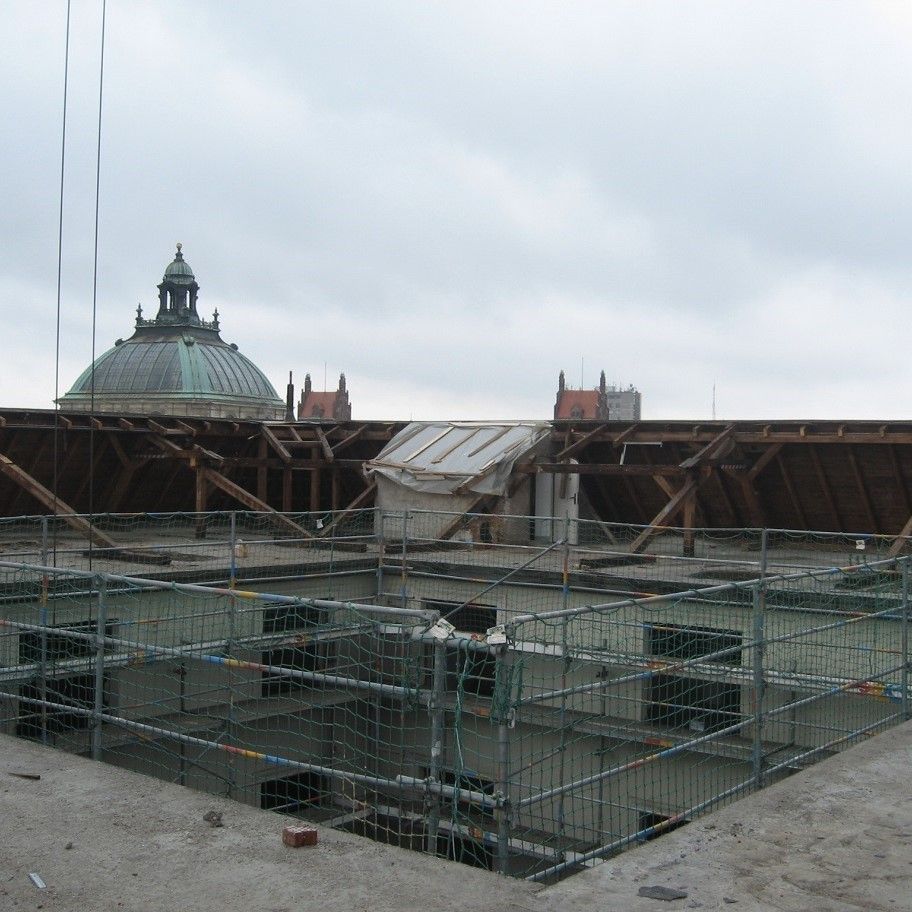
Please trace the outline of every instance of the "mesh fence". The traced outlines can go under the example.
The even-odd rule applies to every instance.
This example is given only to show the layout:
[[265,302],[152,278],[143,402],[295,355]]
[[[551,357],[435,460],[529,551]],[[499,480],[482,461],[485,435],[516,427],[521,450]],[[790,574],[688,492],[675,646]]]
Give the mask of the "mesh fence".
[[[221,514],[110,518],[110,529],[138,550],[170,552],[171,564],[142,564],[144,577],[8,558],[0,566],[0,730],[265,808],[515,876],[553,880],[685,824],[703,811],[791,773],[908,716],[908,556],[877,560],[878,549],[843,537],[801,538],[790,556],[785,535],[757,531],[665,532],[643,553],[630,550],[644,530],[554,520],[546,535],[535,518],[364,512],[343,515],[289,515],[303,536],[271,515]],[[4,544],[36,542],[42,556],[41,517],[8,523],[0,532]],[[206,584],[176,581],[175,556],[193,543],[210,556],[189,566]]]

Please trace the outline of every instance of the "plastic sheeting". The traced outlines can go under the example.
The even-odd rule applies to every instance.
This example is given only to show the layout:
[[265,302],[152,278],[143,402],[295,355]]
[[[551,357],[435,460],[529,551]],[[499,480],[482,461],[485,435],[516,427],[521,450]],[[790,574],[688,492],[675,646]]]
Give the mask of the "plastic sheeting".
[[367,470],[405,488],[428,494],[454,494],[503,495],[515,463],[533,450],[549,433],[550,425],[544,422],[465,423],[461,422],[413,422],[397,434],[375,459],[368,463]]

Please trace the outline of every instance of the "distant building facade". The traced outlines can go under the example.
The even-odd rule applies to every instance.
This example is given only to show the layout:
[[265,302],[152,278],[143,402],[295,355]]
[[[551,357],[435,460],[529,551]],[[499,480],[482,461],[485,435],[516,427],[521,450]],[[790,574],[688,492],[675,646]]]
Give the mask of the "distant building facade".
[[318,392],[313,390],[310,373],[305,376],[304,386],[297,407],[297,420],[316,418],[338,421],[346,421],[351,420],[351,406],[347,390],[345,374],[341,372],[337,390],[333,391]]
[[558,391],[554,411],[554,419],[592,420],[641,420],[641,393],[632,385],[624,389],[607,385],[604,371],[601,372],[599,386],[594,389],[573,389],[566,385],[565,375],[562,370],[559,375]]

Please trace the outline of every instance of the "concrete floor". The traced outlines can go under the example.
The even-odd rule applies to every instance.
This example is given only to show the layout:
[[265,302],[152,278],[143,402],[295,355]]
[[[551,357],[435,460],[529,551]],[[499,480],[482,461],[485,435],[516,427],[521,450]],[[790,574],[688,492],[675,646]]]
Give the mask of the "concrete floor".
[[[636,912],[640,910],[733,909],[738,912],[848,912],[909,909],[912,895],[912,802],[908,801],[912,750],[912,722],[885,733],[774,786],[546,890],[463,866],[322,829],[317,848],[292,850],[281,845],[282,817],[8,737],[0,737],[0,909],[47,909],[56,912],[184,912],[248,908],[278,912],[310,908],[326,912],[396,912],[479,909],[489,912]],[[687,892],[687,897],[670,902],[638,897],[640,887],[660,884]],[[223,812],[224,827],[213,829],[202,819],[209,809]],[[48,887],[40,891],[28,880],[29,871],[39,874]],[[41,775],[38,781],[16,777],[15,772]]]
[[[540,896],[562,912],[581,910],[711,910],[723,909],[741,912],[869,912],[873,910],[907,910],[912,908],[912,804],[909,785],[912,766],[912,721],[884,733],[777,784],[599,866],[568,879]],[[639,888],[654,884],[686,891],[688,897],[670,902],[638,897]]]
[[[323,828],[317,848],[292,850],[281,845],[281,817],[12,738],[0,738],[0,909],[46,909],[58,912],[192,912],[214,909],[256,908],[273,912],[304,908],[343,912],[483,908],[488,912],[590,912],[684,909],[734,909],[738,912],[852,912],[909,909],[912,892],[912,802],[908,801],[912,748],[912,723],[905,724],[763,791],[547,890]],[[638,897],[640,887],[663,885],[685,891],[688,897],[669,902]],[[202,817],[211,809],[223,812],[224,827],[211,829]],[[28,880],[29,871],[39,874],[48,887],[40,891]],[[18,778],[14,773],[39,774],[40,781]]]
[[[46,909],[52,912],[201,912],[249,909],[261,912],[369,912],[427,912],[469,907],[497,912],[536,912],[535,886],[321,827],[317,847],[292,849],[282,845],[283,817],[23,741],[0,735],[0,911]],[[203,818],[210,809],[223,812],[223,827],[211,828]],[[35,871],[48,886],[38,890],[27,876]],[[16,772],[41,775],[40,781],[17,778]]]

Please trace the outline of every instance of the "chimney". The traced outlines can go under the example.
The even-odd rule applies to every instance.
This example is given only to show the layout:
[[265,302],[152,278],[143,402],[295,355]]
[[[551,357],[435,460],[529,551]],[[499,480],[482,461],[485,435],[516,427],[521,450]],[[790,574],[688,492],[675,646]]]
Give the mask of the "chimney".
[[289,371],[289,379],[286,392],[285,422],[292,422],[295,420],[294,411],[294,389],[292,373],[293,372]]

